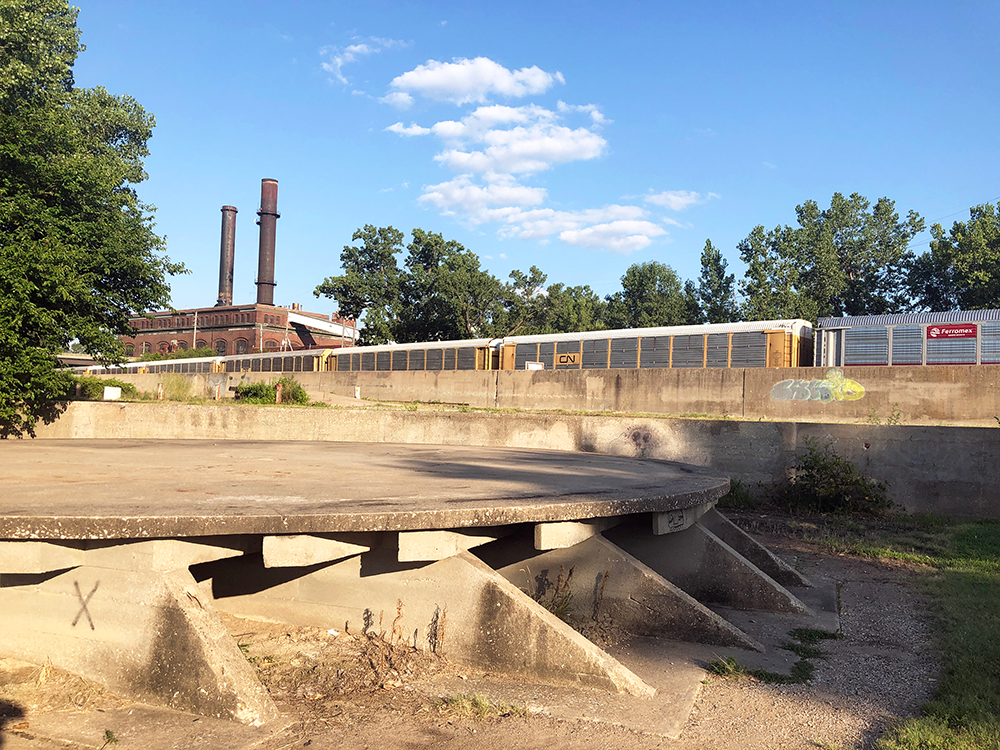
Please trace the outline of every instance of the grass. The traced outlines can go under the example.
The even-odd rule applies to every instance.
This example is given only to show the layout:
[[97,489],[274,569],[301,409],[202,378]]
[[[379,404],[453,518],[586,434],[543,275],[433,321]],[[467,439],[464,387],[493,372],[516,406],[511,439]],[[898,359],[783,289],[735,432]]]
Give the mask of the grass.
[[[943,668],[935,694],[918,717],[897,722],[876,742],[877,750],[983,750],[1000,748],[1000,521],[961,521],[932,515],[909,517],[843,517],[830,515],[788,520],[786,529],[804,539],[844,553],[876,559],[900,561],[924,568],[923,586],[932,601],[931,613]],[[797,632],[798,642],[815,646],[808,632]]]
[[527,709],[521,706],[498,701],[493,701],[483,696],[476,694],[459,694],[442,698],[435,704],[439,711],[447,711],[460,716],[482,719],[511,717],[512,716],[523,717],[527,715]]
[[787,675],[770,671],[759,668],[749,668],[739,663],[735,657],[730,656],[712,661],[707,666],[708,671],[719,676],[732,678],[751,677],[765,683],[776,684],[794,684],[805,683],[812,679],[815,669],[810,659],[825,658],[824,652],[813,644],[825,639],[834,639],[843,637],[838,633],[806,628],[799,628],[789,632],[789,636],[799,643],[789,642],[780,647],[800,656]]
[[951,528],[950,540],[932,560],[939,573],[930,578],[928,587],[934,601],[935,624],[942,650],[942,674],[935,697],[922,708],[922,716],[896,725],[879,741],[878,750],[901,750],[905,748],[959,750],[1000,747],[1000,523],[993,521],[958,523]]

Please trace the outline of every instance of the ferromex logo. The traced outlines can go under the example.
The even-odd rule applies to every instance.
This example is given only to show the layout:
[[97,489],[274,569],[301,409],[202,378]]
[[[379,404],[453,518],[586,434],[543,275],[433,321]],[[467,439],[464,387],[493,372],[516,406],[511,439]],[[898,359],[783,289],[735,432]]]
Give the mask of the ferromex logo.
[[932,325],[927,327],[926,332],[927,339],[975,338],[977,337],[978,326],[975,324],[952,324],[950,325]]

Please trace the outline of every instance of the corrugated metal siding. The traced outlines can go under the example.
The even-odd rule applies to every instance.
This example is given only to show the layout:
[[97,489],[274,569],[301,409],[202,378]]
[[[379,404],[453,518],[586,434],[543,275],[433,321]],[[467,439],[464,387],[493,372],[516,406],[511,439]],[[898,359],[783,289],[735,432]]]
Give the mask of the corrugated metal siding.
[[924,330],[922,326],[895,326],[892,333],[892,365],[922,365]]
[[673,368],[703,367],[704,362],[704,337],[700,335],[690,335],[686,336],[673,336]]
[[394,371],[407,369],[407,350],[397,351],[392,352],[391,363],[391,369]]
[[732,334],[732,344],[731,367],[765,367],[767,358],[766,335],[758,332],[742,332]]
[[724,368],[729,366],[729,335],[725,333],[720,333],[716,334],[708,334],[707,340],[706,367],[720,367]]
[[460,370],[474,370],[476,363],[476,347],[462,347],[457,350],[457,368]]
[[610,368],[623,369],[627,369],[636,368],[637,364],[638,344],[638,338],[619,338],[611,340],[610,363]]
[[956,338],[954,339],[927,339],[927,364],[976,364],[976,348],[977,338]]
[[375,353],[375,358],[376,362],[375,369],[377,371],[390,371],[391,355],[392,353],[388,351],[380,351]]
[[581,355],[581,341],[564,341],[556,343],[556,355],[562,354],[575,355],[576,363],[561,364],[558,355],[555,360],[556,364],[556,369],[562,370],[575,369],[579,369],[579,363]]
[[443,350],[439,349],[428,349],[426,352],[426,369],[438,371],[442,369],[443,361]]
[[986,364],[996,364],[1000,363],[1000,323],[988,323],[981,324],[980,329],[981,352],[980,353],[981,363]]
[[845,352],[844,365],[888,365],[888,329],[884,327],[864,327],[862,328],[852,328],[846,331]]
[[375,352],[361,352],[361,364],[360,371],[375,371],[376,368],[375,363]]
[[582,342],[583,348],[583,369],[606,369],[608,365],[607,359],[608,347],[608,343],[607,339],[595,339]]
[[657,337],[645,337],[641,338],[640,357],[640,368],[644,369],[649,368],[666,368],[670,366],[670,336],[659,336]]
[[542,362],[545,369],[552,369],[554,365],[555,342],[540,343],[539,350],[538,361]]
[[989,321],[1000,321],[1000,310],[986,310],[931,312],[868,316],[854,316],[821,318],[818,322],[820,328],[826,329],[860,327],[928,324],[929,323],[955,323]]
[[516,345],[515,356],[515,369],[520,370],[525,369],[527,362],[534,362],[537,358],[537,344],[533,343],[520,343]]
[[424,368],[425,350],[410,350],[409,355],[409,370],[423,370]]
[[351,363],[351,369],[354,371],[360,371],[361,367],[361,353],[356,353],[351,355],[352,356]]
[[444,350],[444,359],[443,370],[450,371],[455,369],[456,357],[456,350],[453,348],[448,348]]
[[351,371],[351,354],[342,354],[336,356],[336,367],[337,371]]

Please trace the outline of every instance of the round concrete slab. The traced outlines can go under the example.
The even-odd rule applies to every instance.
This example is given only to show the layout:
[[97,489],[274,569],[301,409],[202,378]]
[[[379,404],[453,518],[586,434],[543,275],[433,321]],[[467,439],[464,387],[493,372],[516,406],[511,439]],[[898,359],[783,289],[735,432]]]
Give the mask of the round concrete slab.
[[232,534],[280,534],[441,529],[594,518],[686,508],[713,501],[728,491],[729,477],[709,469],[660,460],[625,458],[593,454],[502,448],[359,443],[120,440],[0,441],[4,486],[0,506],[0,539],[103,539],[210,536]]

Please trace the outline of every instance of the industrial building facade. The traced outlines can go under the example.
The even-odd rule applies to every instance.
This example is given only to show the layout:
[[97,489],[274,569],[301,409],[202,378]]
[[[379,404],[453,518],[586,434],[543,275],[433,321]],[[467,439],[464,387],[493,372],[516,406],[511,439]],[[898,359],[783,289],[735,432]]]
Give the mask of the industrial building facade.
[[145,353],[165,353],[209,346],[220,356],[248,354],[262,352],[353,346],[358,336],[356,322],[343,318],[336,313],[329,315],[302,311],[297,303],[289,307],[273,305],[276,220],[281,217],[277,212],[277,180],[263,179],[261,189],[261,206],[258,211],[260,230],[256,303],[233,305],[233,274],[235,251],[236,207],[223,205],[220,256],[219,295],[215,307],[158,312],[132,318],[130,322],[136,334],[120,337],[128,356],[140,356]]

